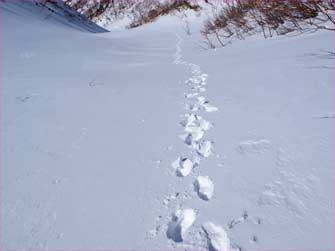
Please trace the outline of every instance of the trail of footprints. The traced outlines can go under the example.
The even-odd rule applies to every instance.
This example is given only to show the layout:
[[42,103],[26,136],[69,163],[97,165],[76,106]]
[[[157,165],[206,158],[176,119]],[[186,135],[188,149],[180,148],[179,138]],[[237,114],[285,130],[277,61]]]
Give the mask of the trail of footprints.
[[[190,68],[192,75],[185,83],[189,88],[190,92],[184,96],[187,101],[186,108],[187,112],[183,114],[180,123],[184,132],[179,137],[191,151],[191,157],[180,156],[172,163],[172,167],[175,171],[176,176],[183,177],[190,175],[193,169],[201,166],[202,159],[209,158],[213,153],[213,142],[209,140],[204,139],[205,133],[209,130],[213,128],[213,124],[209,121],[197,114],[201,111],[205,113],[217,112],[218,108],[211,104],[209,100],[204,96],[206,89],[208,75],[202,72],[199,66],[182,60],[181,53],[181,38],[177,43],[174,63],[178,65],[184,65]],[[185,237],[196,220],[198,212],[191,208],[185,208],[181,207],[174,212],[168,224],[166,234],[167,238],[171,239],[175,242],[179,243],[184,241]],[[209,250],[228,250],[231,248],[230,241],[224,228],[211,222],[206,222],[201,226],[205,235],[208,243]],[[210,200],[214,193],[214,184],[211,178],[205,175],[196,177],[193,183],[194,188],[199,198],[206,201]]]
[[[191,174],[195,168],[200,168],[203,160],[210,157],[213,153],[213,141],[205,139],[206,132],[214,127],[212,123],[196,113],[202,112],[202,114],[217,112],[219,109],[210,103],[210,102],[205,96],[208,75],[202,72],[199,66],[182,60],[181,51],[181,38],[179,38],[174,56],[174,63],[178,65],[184,65],[190,69],[192,76],[183,83],[188,86],[189,92],[185,94],[186,104],[185,108],[187,112],[181,116],[180,126],[183,128],[183,132],[179,136],[191,153],[187,156],[181,155],[171,164],[176,176],[182,179]],[[207,249],[212,251],[237,250],[242,250],[242,247],[230,240],[226,231],[223,227],[211,222],[204,222],[201,226],[200,231],[192,227],[200,211],[194,209],[178,205],[178,198],[183,200],[191,198],[190,191],[178,192],[174,191],[171,195],[167,196],[163,201],[163,205],[167,208],[173,206],[177,208],[166,222],[167,226],[162,228],[161,224],[164,217],[160,214],[156,219],[157,225],[155,229],[150,230],[148,234],[150,238],[156,236],[159,231],[165,231],[166,237],[172,240],[175,244],[182,243],[187,250],[187,247],[193,249],[199,245],[206,245]],[[200,175],[194,179],[193,184],[194,189],[199,199],[209,202],[214,194],[214,183],[210,176]],[[227,224],[226,229],[231,230],[241,223],[249,221],[248,213],[244,212],[242,216],[233,220]],[[252,224],[261,224],[260,218],[251,219]],[[251,241],[258,242],[258,237],[254,235]],[[193,240],[187,239],[187,235],[191,235]],[[185,243],[186,238],[188,242]]]

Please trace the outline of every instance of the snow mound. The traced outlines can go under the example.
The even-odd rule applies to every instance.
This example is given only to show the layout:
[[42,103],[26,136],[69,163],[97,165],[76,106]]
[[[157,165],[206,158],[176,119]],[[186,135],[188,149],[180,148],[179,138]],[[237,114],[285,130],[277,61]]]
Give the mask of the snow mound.
[[196,214],[194,210],[192,209],[189,208],[185,209],[180,209],[176,210],[176,211],[172,217],[172,219],[168,226],[167,235],[168,238],[171,239],[176,242],[182,242],[188,229],[192,226],[196,218]]
[[207,222],[202,225],[202,226],[207,236],[208,242],[210,246],[209,248],[210,250],[221,251],[229,250],[230,248],[230,241],[226,232],[221,226],[216,225],[211,222]]
[[204,200],[209,200],[212,198],[214,191],[214,184],[211,179],[207,176],[198,176],[195,182],[194,181],[194,185],[199,197]]

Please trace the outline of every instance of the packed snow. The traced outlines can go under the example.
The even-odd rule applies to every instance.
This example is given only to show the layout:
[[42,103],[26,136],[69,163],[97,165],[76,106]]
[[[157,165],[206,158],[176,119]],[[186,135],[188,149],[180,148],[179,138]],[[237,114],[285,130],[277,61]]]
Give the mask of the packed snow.
[[60,7],[56,8],[56,13],[27,1],[1,1],[2,62],[1,73],[1,156],[1,250],[334,250],[334,33],[326,30],[308,33],[286,35],[265,40],[262,36],[256,35],[219,49],[204,49],[199,32],[202,23],[195,17],[188,21],[189,36],[185,31],[185,21],[176,16],[164,16],[153,23],[129,30],[120,29],[107,32],[79,16],[74,18]]
[[200,198],[205,200],[209,200],[212,198],[214,191],[214,185],[212,180],[207,176],[198,176],[195,182],[194,181],[195,188]]

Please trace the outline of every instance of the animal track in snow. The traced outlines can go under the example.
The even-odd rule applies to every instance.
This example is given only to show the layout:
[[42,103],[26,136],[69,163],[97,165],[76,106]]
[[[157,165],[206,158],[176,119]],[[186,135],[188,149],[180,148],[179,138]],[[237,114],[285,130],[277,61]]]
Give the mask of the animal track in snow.
[[207,176],[198,176],[195,182],[194,181],[194,186],[197,193],[200,198],[207,201],[211,199],[213,195],[214,191],[214,185],[211,179]]
[[176,242],[182,242],[184,239],[188,229],[192,226],[196,218],[196,214],[194,210],[189,208],[185,209],[179,209],[175,211],[169,224],[168,223],[167,236],[170,240],[171,239]]
[[230,249],[230,241],[226,232],[221,226],[216,225],[211,222],[208,222],[202,225],[202,226],[206,234],[208,240],[209,246],[209,250],[218,251],[225,251]]

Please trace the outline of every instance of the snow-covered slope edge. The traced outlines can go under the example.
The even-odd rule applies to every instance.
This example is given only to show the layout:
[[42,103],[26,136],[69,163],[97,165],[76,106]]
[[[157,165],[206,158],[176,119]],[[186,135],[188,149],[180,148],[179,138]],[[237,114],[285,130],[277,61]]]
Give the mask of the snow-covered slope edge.
[[9,12],[16,15],[20,16],[24,15],[25,16],[29,15],[36,18],[41,19],[48,20],[52,20],[74,28],[79,30],[91,32],[96,33],[107,32],[109,31],[101,27],[88,19],[83,15],[72,9],[63,2],[61,1],[51,1],[47,2],[30,0],[16,0],[12,1],[0,1],[1,12]]

